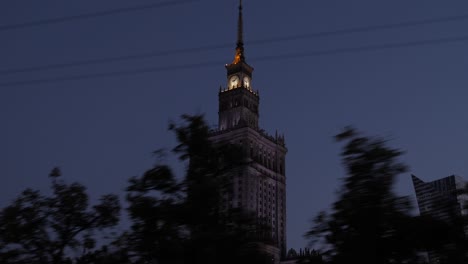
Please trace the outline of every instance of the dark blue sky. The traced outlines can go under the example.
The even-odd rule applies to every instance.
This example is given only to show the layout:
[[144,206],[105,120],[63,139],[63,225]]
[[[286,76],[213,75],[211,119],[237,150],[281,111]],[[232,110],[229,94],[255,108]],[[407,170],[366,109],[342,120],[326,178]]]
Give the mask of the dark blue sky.
[[[84,60],[232,43],[227,47],[213,50],[51,70],[0,75],[0,170],[2,174],[0,189],[0,205],[4,206],[26,187],[47,188],[47,173],[54,166],[60,166],[67,180],[76,180],[86,185],[94,196],[108,192],[122,192],[129,177],[141,174],[155,162],[150,152],[161,147],[171,148],[175,142],[173,134],[166,130],[168,122],[185,113],[193,114],[204,113],[210,124],[215,125],[217,121],[217,97],[220,84],[226,86],[225,63],[230,63],[234,56],[237,16],[237,0],[200,0],[192,3],[24,28],[1,30],[1,26],[138,5],[157,3],[149,0],[129,1],[118,0],[94,1],[23,0],[0,2],[0,71],[12,69]],[[468,14],[468,2],[431,0],[407,1],[314,1],[306,0],[284,1],[246,1],[244,5],[245,45],[247,62],[254,67],[253,88],[260,90],[260,126],[272,134],[277,130],[285,135],[288,148],[287,165],[288,247],[303,247],[307,241],[302,236],[310,226],[310,219],[333,202],[343,173],[339,157],[340,146],[331,139],[343,126],[352,125],[371,135],[380,135],[392,138],[391,145],[407,151],[404,160],[411,168],[411,172],[425,180],[431,180],[451,174],[468,175],[467,113],[468,109],[468,41],[464,41],[313,56],[290,57],[291,53],[312,53],[332,50],[466,36],[468,19],[373,31],[259,44],[250,43],[257,40],[445,17]],[[150,68],[192,65],[200,65],[177,70],[159,71],[130,75],[114,75],[110,77],[17,85],[6,85],[13,82]],[[409,173],[399,180],[397,187],[398,193],[414,196]]]

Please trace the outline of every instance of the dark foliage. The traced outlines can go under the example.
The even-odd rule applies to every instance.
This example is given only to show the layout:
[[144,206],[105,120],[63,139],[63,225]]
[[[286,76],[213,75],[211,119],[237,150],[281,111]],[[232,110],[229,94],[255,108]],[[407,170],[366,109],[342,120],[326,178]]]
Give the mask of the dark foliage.
[[[387,147],[384,139],[364,137],[351,128],[347,128],[334,138],[340,142],[345,142],[341,156],[346,172],[338,200],[334,203],[330,214],[323,212],[318,215],[315,220],[315,225],[306,235],[315,241],[324,243],[325,252],[329,262],[338,264],[347,263],[375,264],[406,263],[423,263],[419,253],[429,247],[436,247],[440,245],[440,241],[436,241],[434,237],[443,238],[444,228],[443,224],[432,219],[414,217],[410,215],[411,206],[408,198],[395,195],[393,191],[393,186],[398,175],[407,171],[407,167],[397,160],[403,152]],[[428,238],[428,233],[435,236]],[[430,231],[435,227],[435,232]]]
[[127,199],[130,205],[128,209],[132,223],[131,230],[121,238],[126,248],[126,257],[135,263],[271,263],[271,257],[259,252],[256,237],[256,224],[253,218],[243,212],[227,207],[222,194],[230,190],[230,179],[232,175],[243,162],[243,155],[239,147],[232,145],[214,145],[209,140],[209,130],[201,116],[183,116],[184,124],[179,126],[173,124],[169,127],[175,133],[179,143],[173,151],[186,166],[186,175],[181,179],[177,179],[169,167],[158,163],[141,177],[132,178],[127,189]]
[[90,207],[85,187],[77,183],[67,184],[60,180],[61,174],[59,168],[54,168],[50,174],[52,195],[48,196],[41,195],[39,191],[27,189],[10,205],[3,209],[0,213],[0,263],[20,264],[25,263],[73,263],[75,259],[67,256],[66,252],[79,252],[80,258],[94,251],[95,243],[94,235],[95,231],[114,226],[118,223],[120,207],[116,195],[105,195],[101,197],[99,204]]
[[173,124],[169,128],[176,134],[179,144],[172,150],[186,166],[186,174],[182,179],[176,178],[168,165],[157,164],[139,177],[130,178],[127,190],[128,212],[132,227],[107,245],[96,249],[96,244],[105,242],[94,237],[95,231],[116,225],[120,208],[116,195],[104,195],[99,204],[90,207],[84,186],[77,183],[67,184],[60,180],[61,174],[59,168],[54,168],[50,174],[53,194],[47,197],[34,190],[26,190],[9,206],[3,209],[0,214],[0,263],[14,264],[33,263],[72,263],[83,264],[132,263],[136,264],[155,263],[272,263],[272,257],[258,250],[263,240],[257,239],[268,229],[263,226],[259,228],[255,218],[244,212],[228,207],[223,193],[229,192],[232,173],[238,173],[238,167],[244,162],[241,148],[230,144],[214,145],[209,141],[209,130],[201,116],[183,116],[184,124],[180,126]]
[[441,232],[443,232],[438,239],[444,243],[438,244],[429,251],[440,264],[463,264],[468,263],[468,215],[459,213],[457,209],[468,210],[468,204],[467,200],[468,192],[468,183],[464,188],[458,190],[458,194],[462,201],[456,206],[458,207],[454,214],[450,215],[449,219],[442,228]]

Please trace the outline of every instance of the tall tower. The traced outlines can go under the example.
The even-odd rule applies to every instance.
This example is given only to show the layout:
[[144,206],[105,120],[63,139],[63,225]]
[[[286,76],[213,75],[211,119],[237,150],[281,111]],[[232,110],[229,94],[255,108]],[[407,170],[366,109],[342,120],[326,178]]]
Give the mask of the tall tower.
[[[431,216],[439,220],[441,220],[451,225],[456,225],[456,217],[468,215],[466,207],[468,204],[468,196],[459,192],[459,191],[465,188],[466,183],[462,177],[453,175],[449,176],[429,182],[425,182],[414,175],[411,175],[414,188],[416,195],[420,215],[425,216]],[[435,252],[431,251],[427,251],[429,263],[440,263],[441,256]],[[460,228],[459,232],[468,237],[468,226],[465,225]]]
[[463,189],[466,183],[460,176],[451,175],[431,182],[425,182],[414,175],[412,175],[412,179],[415,191],[420,214],[421,215],[429,215],[441,220],[449,221],[453,220],[453,217],[467,214],[466,210],[464,210],[464,206],[468,203],[466,196],[459,193],[459,190]]
[[271,136],[259,128],[259,93],[253,89],[253,67],[247,64],[244,51],[243,32],[242,1],[240,1],[237,35],[237,42],[234,59],[230,64],[225,65],[227,72],[227,86],[219,90],[219,120],[218,129],[211,134],[211,141],[220,143],[228,142],[240,145],[245,152],[245,162],[234,174],[232,181],[232,193],[225,194],[226,204],[232,208],[238,208],[256,215],[258,223],[271,227],[271,231],[268,235],[271,243],[269,245],[265,244],[265,249],[274,255],[279,262],[279,257],[284,257],[286,253],[286,190],[285,159],[287,151],[283,135]]

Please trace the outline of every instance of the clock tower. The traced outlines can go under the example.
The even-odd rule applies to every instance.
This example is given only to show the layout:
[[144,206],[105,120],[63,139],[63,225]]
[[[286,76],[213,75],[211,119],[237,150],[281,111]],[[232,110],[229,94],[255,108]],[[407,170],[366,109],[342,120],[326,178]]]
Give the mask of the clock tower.
[[224,206],[228,208],[238,208],[255,216],[259,226],[269,226],[268,231],[262,232],[262,247],[264,251],[272,255],[277,263],[286,256],[286,192],[285,159],[287,151],[284,136],[277,133],[273,136],[268,134],[259,127],[259,92],[253,89],[252,78],[253,67],[247,64],[244,51],[243,31],[242,3],[240,1],[237,36],[237,41],[234,60],[229,64],[225,65],[227,72],[227,85],[219,89],[219,122],[217,130],[211,132],[210,139],[216,143],[229,143],[239,145],[245,154],[244,163],[230,173],[232,190],[223,194]]
[[238,29],[236,51],[233,62],[225,65],[227,72],[227,85],[226,89],[220,89],[219,98],[219,121],[218,125],[220,130],[228,130],[240,125],[246,125],[257,130],[259,114],[258,111],[259,101],[258,90],[256,93],[251,86],[253,68],[246,62],[244,53],[243,34],[242,2],[240,3],[239,8]]

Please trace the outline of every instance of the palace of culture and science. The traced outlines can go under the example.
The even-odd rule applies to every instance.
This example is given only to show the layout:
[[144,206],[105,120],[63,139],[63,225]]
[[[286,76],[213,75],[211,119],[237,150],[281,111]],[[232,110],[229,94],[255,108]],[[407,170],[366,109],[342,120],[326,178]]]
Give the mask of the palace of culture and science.
[[259,128],[259,92],[253,89],[253,68],[246,61],[243,42],[243,31],[242,2],[239,7],[237,43],[234,60],[225,66],[227,70],[227,87],[219,89],[219,121],[217,130],[212,132],[210,139],[214,142],[228,142],[241,145],[246,155],[246,163],[236,171],[232,181],[233,185],[231,194],[223,194],[229,207],[242,209],[256,215],[258,221],[271,227],[272,231],[271,236],[273,243],[270,252],[277,252],[273,255],[284,257],[286,252],[286,191],[285,158],[287,150],[285,145],[284,136],[279,135],[271,136]]

